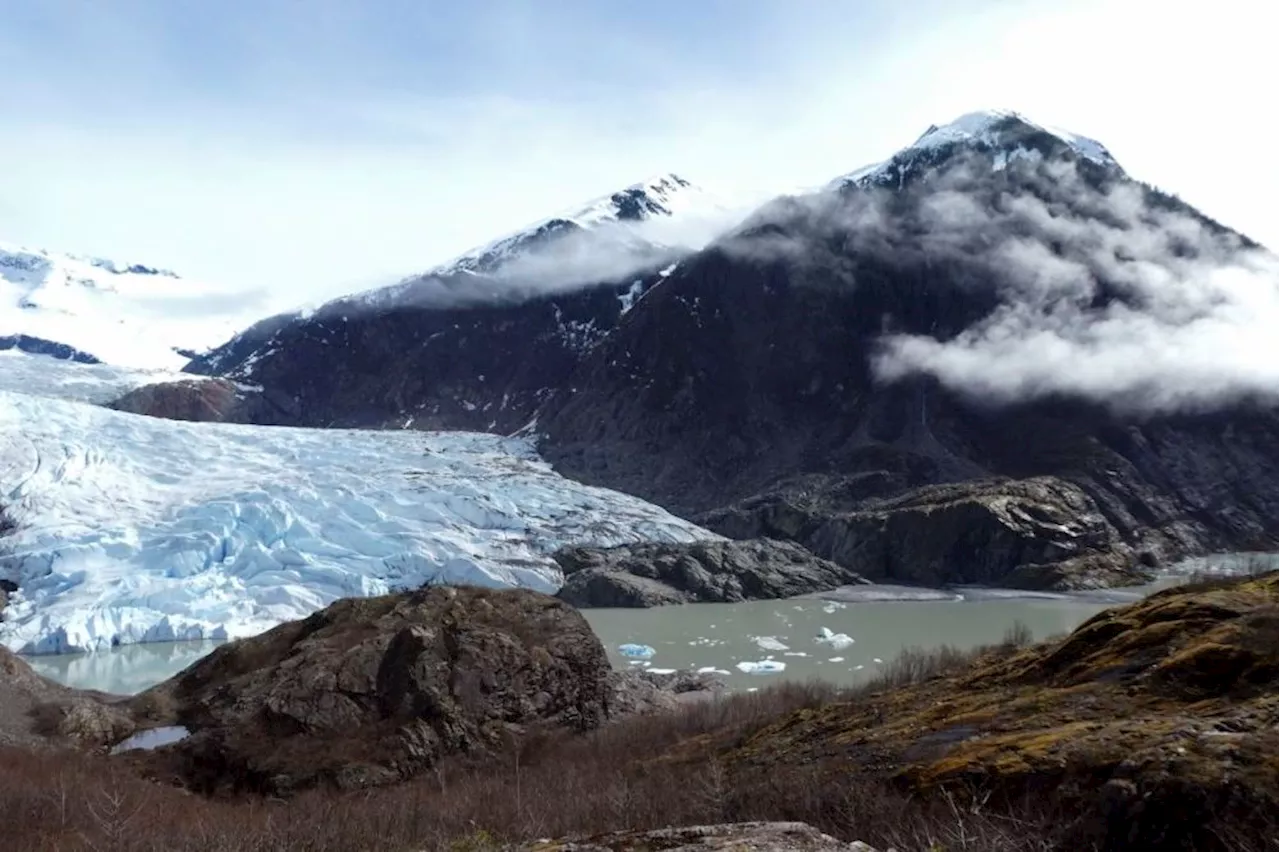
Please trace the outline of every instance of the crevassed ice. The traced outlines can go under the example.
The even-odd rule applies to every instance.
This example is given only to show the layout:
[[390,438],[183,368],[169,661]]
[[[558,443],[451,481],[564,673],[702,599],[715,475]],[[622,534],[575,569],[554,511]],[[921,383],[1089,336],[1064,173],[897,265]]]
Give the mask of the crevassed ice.
[[21,527],[4,545],[11,553],[0,569],[21,585],[0,623],[0,643],[25,653],[58,653],[140,642],[245,636],[311,613],[340,597],[374,595],[431,581],[556,590],[563,579],[549,553],[568,543],[610,545],[646,541],[687,541],[718,537],[637,498],[579,484],[556,475],[526,440],[482,434],[300,429],[170,421],[0,390],[0,497]]

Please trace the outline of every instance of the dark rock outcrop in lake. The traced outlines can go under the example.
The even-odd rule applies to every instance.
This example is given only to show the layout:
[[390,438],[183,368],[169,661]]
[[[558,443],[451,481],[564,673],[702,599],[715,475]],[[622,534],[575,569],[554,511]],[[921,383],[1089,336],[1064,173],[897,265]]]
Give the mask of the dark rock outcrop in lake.
[[624,831],[574,839],[539,841],[518,847],[516,852],[638,852],[642,850],[663,850],[667,852],[877,852],[872,847],[859,842],[847,843],[825,834],[806,824],[795,822],[743,822],[712,825],[675,827],[644,831]]
[[133,699],[134,711],[154,724],[182,724],[194,734],[156,757],[194,789],[285,793],[320,784],[350,789],[403,780],[453,754],[481,755],[504,747],[534,728],[586,730],[602,725],[608,716],[614,685],[606,652],[579,612],[552,597],[528,591],[438,587],[401,595],[341,600],[307,618],[221,647],[173,678]]
[[1056,477],[1039,477],[1025,480],[979,480],[914,488],[891,498],[867,498],[856,511],[843,510],[799,497],[751,501],[703,516],[699,522],[725,535],[786,537],[802,541],[815,552],[872,580],[931,586],[950,584],[998,585],[1017,588],[1062,590],[1139,584],[1147,577],[1139,559],[1081,487]]
[[562,548],[553,555],[566,577],[557,597],[579,607],[643,607],[692,602],[730,602],[748,600],[785,598],[867,581],[853,571],[816,556],[795,543],[762,538],[742,541],[702,541],[691,543],[645,543],[607,548],[585,547]]

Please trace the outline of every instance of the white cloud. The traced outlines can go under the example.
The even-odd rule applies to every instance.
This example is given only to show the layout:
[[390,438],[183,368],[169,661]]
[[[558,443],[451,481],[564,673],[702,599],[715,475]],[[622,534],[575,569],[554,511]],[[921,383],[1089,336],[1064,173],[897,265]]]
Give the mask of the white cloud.
[[[1243,398],[1275,401],[1280,383],[1276,330],[1280,325],[1280,266],[1274,253],[1243,246],[1233,234],[1224,234],[1189,215],[1143,202],[1140,188],[1124,184],[1105,194],[1094,192],[1069,173],[1059,172],[1048,202],[1030,193],[1002,198],[998,208],[936,195],[921,206],[929,229],[921,238],[922,251],[933,257],[959,256],[988,270],[982,282],[998,292],[998,308],[949,340],[923,335],[888,335],[873,365],[881,379],[892,381],[918,372],[933,375],[946,386],[989,402],[1011,402],[1053,395],[1083,396],[1124,411],[1193,410]],[[963,207],[965,216],[950,215]]]

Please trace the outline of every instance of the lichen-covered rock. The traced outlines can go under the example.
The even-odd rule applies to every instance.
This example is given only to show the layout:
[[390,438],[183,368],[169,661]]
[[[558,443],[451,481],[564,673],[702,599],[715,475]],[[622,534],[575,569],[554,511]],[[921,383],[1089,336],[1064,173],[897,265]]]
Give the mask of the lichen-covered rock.
[[747,541],[714,540],[680,544],[648,543],[607,548],[575,547],[561,549],[554,556],[565,575],[565,583],[556,596],[578,607],[643,607],[692,602],[729,602],[760,599],[776,599],[833,589],[839,586],[867,582],[855,572],[818,557],[794,543],[761,538]]
[[[350,789],[406,779],[451,753],[481,753],[506,746],[532,726],[590,729],[605,722],[614,690],[606,652],[579,612],[552,597],[530,591],[439,587],[400,595],[341,600],[307,618],[225,646],[135,700],[135,706],[151,708],[151,722],[184,724],[194,734],[171,749],[178,773],[197,789],[225,788],[285,792],[324,783]],[[172,707],[167,719],[155,719],[155,707]]]
[[666,852],[877,852],[872,847],[859,842],[847,843],[822,833],[805,823],[791,822],[744,822],[725,824],[668,828],[649,831],[627,831],[573,840],[539,841],[517,847],[518,852],[647,852],[660,849]]

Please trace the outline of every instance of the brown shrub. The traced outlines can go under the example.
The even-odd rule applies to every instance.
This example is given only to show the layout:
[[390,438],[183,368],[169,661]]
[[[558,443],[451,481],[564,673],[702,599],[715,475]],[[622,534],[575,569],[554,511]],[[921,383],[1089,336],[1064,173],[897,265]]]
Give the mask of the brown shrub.
[[[821,682],[788,683],[685,706],[672,714],[634,717],[585,734],[546,733],[514,743],[500,759],[454,759],[410,783],[360,792],[307,791],[289,799],[208,798],[141,777],[138,769],[156,766],[144,756],[110,758],[76,753],[0,749],[0,810],[5,816],[5,850],[73,850],[259,852],[358,850],[485,852],[517,840],[745,820],[799,820],[845,840],[863,840],[878,848],[938,852],[1041,852],[1055,848],[1054,829],[1064,821],[1047,797],[1028,795],[1025,800],[988,803],[979,790],[922,797],[878,776],[844,773],[832,784],[830,767],[792,763],[767,772],[736,775],[716,758],[715,742],[743,738],[790,713],[856,700],[886,685],[914,682],[962,667],[971,656],[945,649],[930,653],[912,650],[888,666],[878,682],[845,691]],[[1224,826],[1222,850],[1254,850],[1266,827]],[[974,654],[1007,654],[1016,650],[1012,641]],[[679,760],[665,759],[679,743]]]

